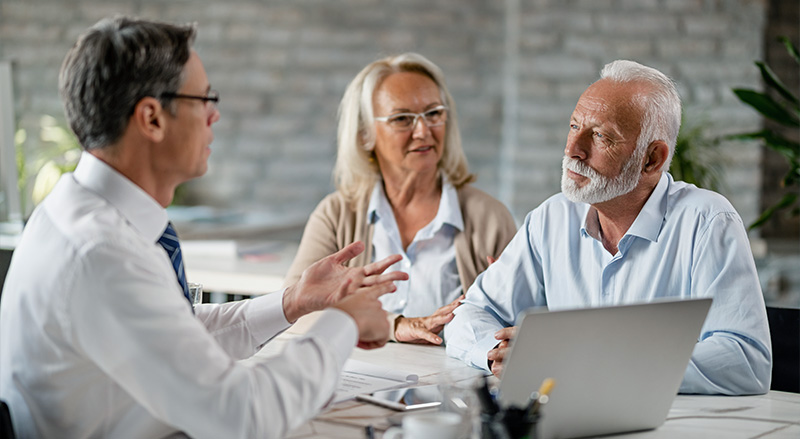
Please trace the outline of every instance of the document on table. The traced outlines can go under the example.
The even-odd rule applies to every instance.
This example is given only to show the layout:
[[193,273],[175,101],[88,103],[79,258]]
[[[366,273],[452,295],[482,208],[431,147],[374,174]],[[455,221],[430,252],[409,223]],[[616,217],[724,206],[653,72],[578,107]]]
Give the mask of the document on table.
[[352,359],[348,359],[345,364],[340,379],[339,385],[333,399],[333,403],[339,402],[351,399],[360,394],[369,393],[381,390],[413,384],[418,381],[418,375],[394,369],[391,369]]

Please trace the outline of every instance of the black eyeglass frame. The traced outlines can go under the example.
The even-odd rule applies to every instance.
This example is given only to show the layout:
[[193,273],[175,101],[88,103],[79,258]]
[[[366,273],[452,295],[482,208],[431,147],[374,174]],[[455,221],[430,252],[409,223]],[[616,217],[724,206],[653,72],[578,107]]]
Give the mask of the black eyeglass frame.
[[215,105],[218,104],[220,99],[219,94],[216,90],[209,90],[208,94],[204,96],[191,95],[178,93],[168,92],[162,93],[160,96],[161,98],[170,99],[178,98],[200,100],[204,102],[204,103],[211,102]]

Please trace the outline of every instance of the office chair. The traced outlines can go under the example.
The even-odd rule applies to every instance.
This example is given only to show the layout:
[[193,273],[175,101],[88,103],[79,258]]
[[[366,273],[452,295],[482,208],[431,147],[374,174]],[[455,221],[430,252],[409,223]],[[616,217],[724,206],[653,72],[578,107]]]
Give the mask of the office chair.
[[7,439],[14,439],[16,438],[11,420],[10,411],[8,406],[5,401],[0,401],[0,438]]
[[767,307],[767,312],[772,342],[773,364],[771,390],[775,390],[800,393],[800,309]]

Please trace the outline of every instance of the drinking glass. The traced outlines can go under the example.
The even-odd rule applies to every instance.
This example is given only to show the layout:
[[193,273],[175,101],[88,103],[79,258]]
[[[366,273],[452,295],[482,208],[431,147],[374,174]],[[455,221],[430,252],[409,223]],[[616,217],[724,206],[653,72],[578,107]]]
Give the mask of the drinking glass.
[[188,285],[189,292],[192,305],[193,308],[202,302],[203,289],[203,285],[200,283],[189,282]]

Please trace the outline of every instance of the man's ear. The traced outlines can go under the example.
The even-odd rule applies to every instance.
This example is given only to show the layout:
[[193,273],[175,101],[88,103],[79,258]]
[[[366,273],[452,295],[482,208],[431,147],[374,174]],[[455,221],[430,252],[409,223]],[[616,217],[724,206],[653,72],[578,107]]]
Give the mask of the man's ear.
[[161,102],[152,97],[145,97],[137,103],[130,121],[141,135],[153,142],[158,142],[162,141],[165,135],[166,119],[166,109],[162,107]]
[[647,174],[660,173],[669,155],[669,147],[663,140],[655,140],[648,147],[648,152],[645,157],[643,173]]

